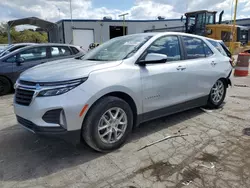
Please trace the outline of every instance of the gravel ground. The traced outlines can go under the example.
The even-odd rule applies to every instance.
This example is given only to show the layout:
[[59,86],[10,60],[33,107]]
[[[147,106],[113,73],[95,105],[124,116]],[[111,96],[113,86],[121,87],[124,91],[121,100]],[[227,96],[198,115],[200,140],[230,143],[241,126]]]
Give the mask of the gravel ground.
[[[0,97],[0,188],[14,187],[47,188],[53,187],[82,188],[147,188],[184,187],[191,188],[195,187],[200,188],[208,187],[225,188],[250,188],[250,137],[244,129],[250,127],[250,77],[243,78],[233,78],[234,86],[228,90],[227,98],[222,108],[215,110],[206,110],[198,108],[145,123],[135,130],[126,144],[116,151],[106,154],[97,153],[83,145],[75,146],[58,139],[40,137],[29,132],[17,125],[12,106],[13,95]],[[170,135],[177,135],[179,134],[188,134],[187,136],[172,138],[138,151],[141,147]]]

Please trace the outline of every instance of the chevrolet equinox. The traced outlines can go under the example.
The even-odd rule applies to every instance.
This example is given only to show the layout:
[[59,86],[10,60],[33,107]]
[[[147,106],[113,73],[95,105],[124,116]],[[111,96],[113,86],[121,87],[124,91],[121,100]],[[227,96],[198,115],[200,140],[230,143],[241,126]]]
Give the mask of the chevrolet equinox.
[[231,82],[229,78],[232,70],[229,57],[225,56],[210,43],[207,38],[183,33],[169,32],[165,33],[148,33],[129,35],[115,38],[106,42],[88,53],[81,59],[59,60],[31,68],[21,74],[15,85],[14,110],[19,124],[31,131],[38,134],[50,134],[54,136],[70,136],[75,139],[82,139],[95,150],[105,152],[113,150],[121,146],[127,138],[133,127],[143,122],[189,109],[202,106],[208,106],[212,108],[218,108],[224,100],[228,86]]

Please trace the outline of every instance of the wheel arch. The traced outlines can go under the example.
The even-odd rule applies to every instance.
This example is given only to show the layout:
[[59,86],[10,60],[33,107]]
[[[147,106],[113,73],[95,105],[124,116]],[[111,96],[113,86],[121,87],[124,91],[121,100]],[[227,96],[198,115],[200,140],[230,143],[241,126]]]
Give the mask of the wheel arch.
[[231,87],[232,84],[230,79],[228,78],[222,77],[218,80],[222,80],[223,82],[226,86],[226,88],[228,88],[230,84]]
[[0,79],[2,77],[8,80],[13,87],[14,84],[10,78],[4,75],[0,75]]
[[82,125],[84,125],[84,123],[87,118],[87,117],[91,111],[91,110],[98,102],[99,101],[105,97],[110,96],[116,97],[121,99],[128,103],[133,113],[133,124],[134,128],[136,126],[138,122],[137,123],[138,108],[135,101],[128,93],[121,91],[114,91],[104,94],[101,96],[96,100],[95,101],[89,108],[86,113],[83,120]]
[[4,78],[5,79],[9,82],[10,86],[11,87],[9,92],[12,92],[14,89],[13,85],[14,87],[14,85],[11,79],[4,75],[0,75],[0,78]]

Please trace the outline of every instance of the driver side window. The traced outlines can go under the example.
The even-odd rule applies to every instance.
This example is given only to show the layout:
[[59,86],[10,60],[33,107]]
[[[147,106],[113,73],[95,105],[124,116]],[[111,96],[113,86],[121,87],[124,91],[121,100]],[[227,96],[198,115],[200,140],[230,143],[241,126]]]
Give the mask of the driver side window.
[[162,37],[153,42],[149,48],[148,47],[147,54],[151,53],[155,53],[167,55],[167,61],[177,61],[181,59],[181,55],[179,41],[177,36],[164,36],[166,37]]
[[23,58],[24,60],[24,62],[33,61],[44,59],[47,57],[46,48],[47,47],[34,47],[36,48],[31,48],[23,51],[18,54],[17,57],[18,58]]
[[16,60],[16,55],[12,56],[6,59],[5,61],[11,63],[15,62]]

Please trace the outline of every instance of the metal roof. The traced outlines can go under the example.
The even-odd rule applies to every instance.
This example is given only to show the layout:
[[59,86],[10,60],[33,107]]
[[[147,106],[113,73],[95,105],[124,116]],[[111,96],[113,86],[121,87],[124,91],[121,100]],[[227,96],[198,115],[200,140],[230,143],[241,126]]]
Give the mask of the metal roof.
[[[110,20],[96,19],[71,19],[73,20],[69,19],[63,19],[58,21],[55,23],[66,22],[72,22],[70,21],[75,22],[123,22],[123,20],[112,20],[114,19]],[[178,20],[180,21],[181,19],[164,19],[162,20],[125,20],[125,22],[157,22],[172,21],[178,21]]]
[[204,10],[201,10],[197,11],[189,12],[185,13],[185,15],[192,14],[205,12],[210,13],[217,13],[217,11],[212,11]]
[[27,24],[32,25],[49,30],[53,28],[53,27],[57,27],[57,25],[55,23],[51,22],[41,19],[40,19],[36,17],[27,17],[29,18],[25,18],[14,20],[8,21],[8,25],[11,27],[17,26],[19,25],[23,25]]

